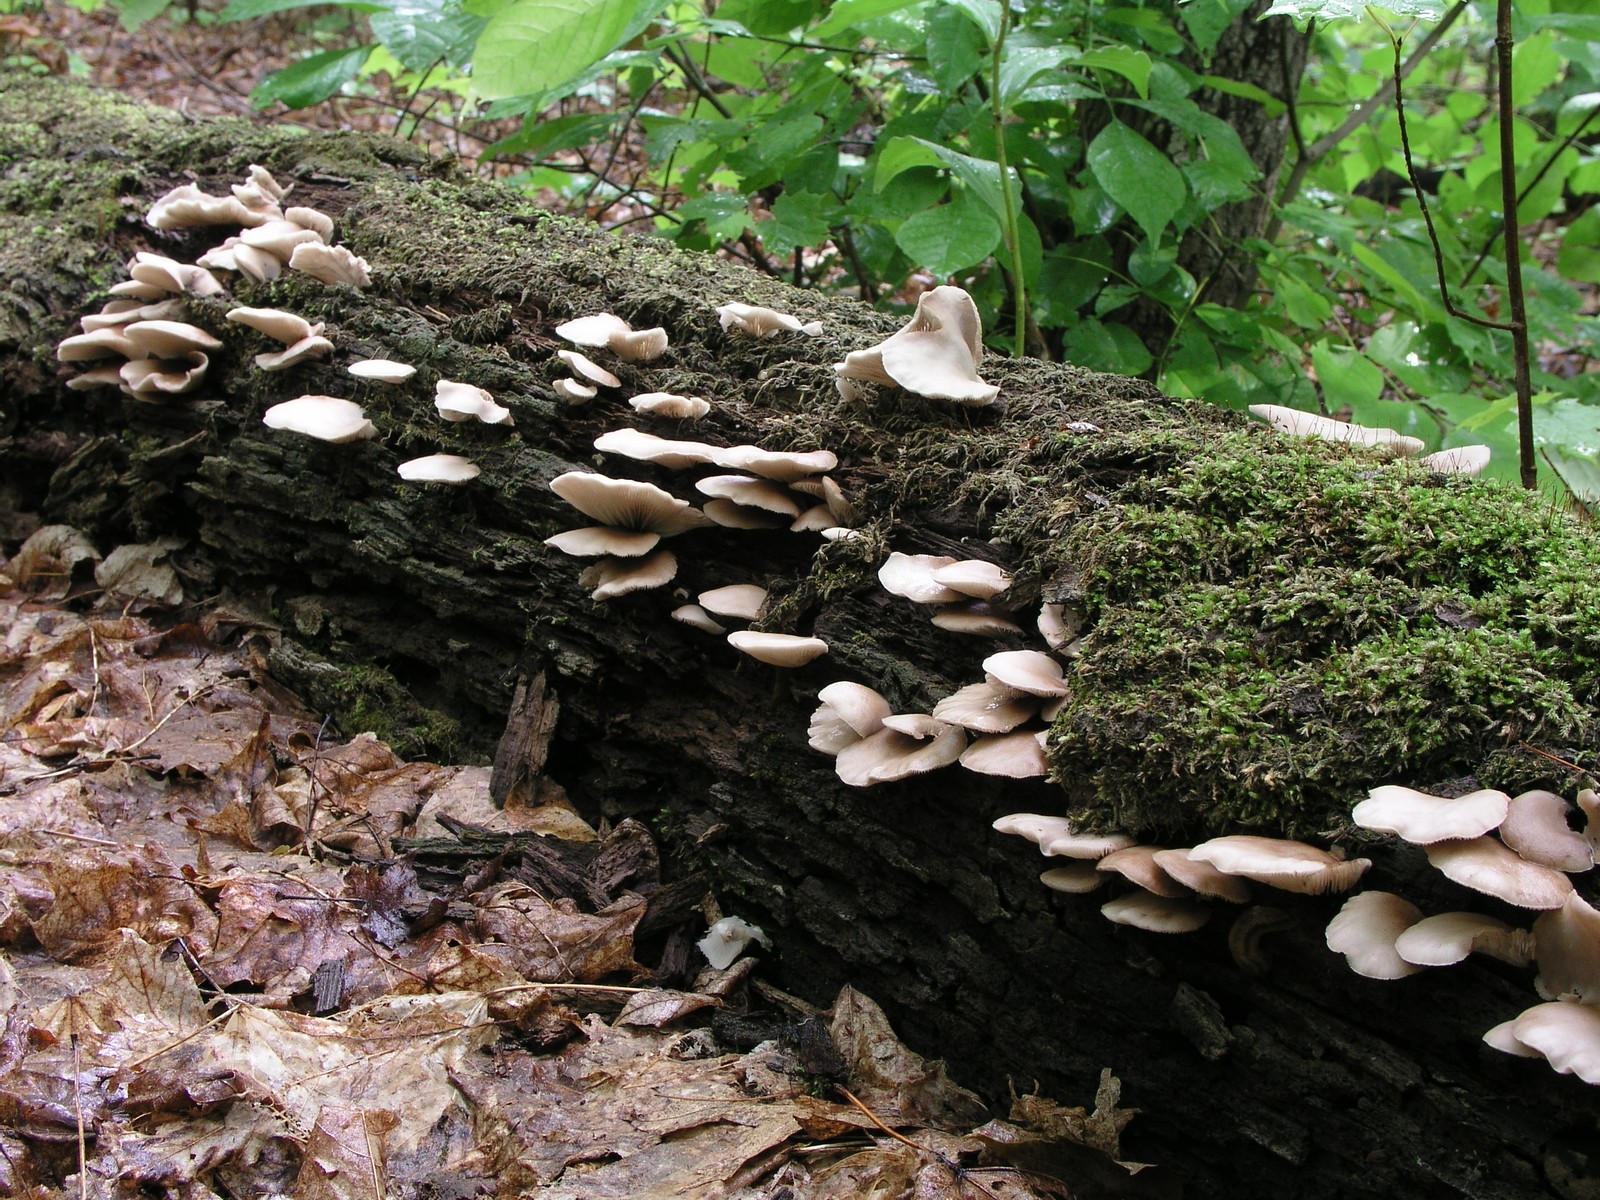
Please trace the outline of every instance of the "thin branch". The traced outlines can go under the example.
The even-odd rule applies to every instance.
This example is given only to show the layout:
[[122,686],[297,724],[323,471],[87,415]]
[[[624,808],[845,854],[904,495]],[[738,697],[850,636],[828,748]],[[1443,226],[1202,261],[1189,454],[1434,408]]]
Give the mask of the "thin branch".
[[720,97],[713,91],[691,59],[676,45],[668,45],[665,49],[665,54],[684,74],[696,94],[705,99],[722,117],[731,119],[732,113],[723,103]]
[[1498,0],[1495,42],[1500,71],[1498,98],[1500,129],[1499,148],[1506,233],[1504,238],[1507,296],[1510,308],[1514,366],[1514,384],[1517,403],[1521,482],[1526,489],[1537,489],[1537,463],[1535,454],[1530,372],[1531,358],[1521,268],[1521,243],[1516,221],[1518,198],[1514,156],[1513,41],[1510,0]]
[[[1363,125],[1398,92],[1398,84],[1421,64],[1429,52],[1467,8],[1466,0],[1461,0],[1448,11],[1439,22],[1418,44],[1412,55],[1376,93],[1351,113],[1341,125],[1312,144],[1297,160],[1280,190],[1277,204],[1280,210],[1296,198],[1307,174],[1324,157],[1352,133]],[[1275,214],[1264,235],[1269,242],[1275,240],[1282,223],[1281,215]]]
[[[1450,315],[1486,328],[1514,331],[1514,324],[1491,320],[1456,308],[1450,296],[1442,247],[1426,197],[1426,193],[1420,182],[1410,146],[1403,94],[1400,83],[1402,41],[1398,38],[1393,39],[1395,71],[1393,92],[1403,155],[1409,179],[1422,212],[1435,262],[1442,303]],[[1503,163],[1508,173],[1511,165],[1509,142],[1511,131],[1508,123],[1502,129],[1502,145]],[[1513,178],[1509,186],[1514,203],[1515,183]]]

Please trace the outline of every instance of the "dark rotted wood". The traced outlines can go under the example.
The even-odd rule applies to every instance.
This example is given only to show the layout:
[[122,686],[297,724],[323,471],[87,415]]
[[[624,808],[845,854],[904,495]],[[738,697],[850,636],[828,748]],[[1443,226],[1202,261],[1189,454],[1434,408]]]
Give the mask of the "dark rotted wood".
[[[843,788],[804,732],[817,688],[838,677],[868,680],[910,710],[977,678],[991,648],[934,630],[923,615],[869,585],[883,551],[949,549],[1009,561],[1016,548],[990,545],[1007,490],[962,491],[907,508],[920,472],[978,473],[984,450],[1076,418],[1226,422],[1209,410],[1173,408],[1145,384],[1033,363],[985,363],[1009,400],[1003,414],[951,412],[887,396],[852,414],[831,394],[828,362],[893,330],[897,322],[832,298],[788,291],[723,264],[549,220],[506,191],[454,177],[399,145],[181,122],[50,82],[0,77],[1,253],[24,263],[0,287],[0,370],[6,389],[0,487],[12,512],[80,525],[103,547],[167,534],[189,539],[179,563],[211,593],[259,600],[278,620],[273,662],[334,711],[388,714],[421,743],[487,756],[504,746],[497,787],[514,794],[536,767],[592,818],[644,823],[663,849],[668,886],[702,874],[726,911],[760,923],[775,942],[759,974],[815,1004],[849,982],[885,1005],[905,1038],[1004,1109],[1008,1086],[1089,1104],[1103,1067],[1123,1079],[1123,1102],[1141,1111],[1123,1135],[1125,1158],[1160,1164],[1194,1196],[1573,1198],[1595,1194],[1597,1090],[1481,1046],[1481,1032],[1532,1002],[1529,973],[1478,962],[1389,984],[1355,978],[1321,943],[1335,901],[1287,897],[1246,972],[1229,955],[1227,913],[1193,937],[1166,939],[1109,926],[1091,901],[1047,893],[1033,848],[988,829],[1003,812],[1060,810],[1056,786],[947,773],[861,791]],[[675,349],[657,368],[619,367],[630,388],[704,393],[719,407],[699,432],[712,442],[834,448],[869,539],[821,551],[808,538],[714,530],[678,539],[682,591],[753,580],[775,589],[774,623],[826,637],[834,649],[820,664],[780,677],[666,615],[681,598],[650,592],[595,606],[543,538],[580,522],[546,487],[557,473],[597,465],[593,437],[638,418],[616,398],[570,410],[551,394],[558,320],[607,307],[670,331]],[[249,366],[259,339],[220,320],[225,304],[193,301],[191,314],[225,339],[199,397],[162,407],[64,391],[51,352],[137,248],[193,257],[214,234],[157,235],[137,221],[148,200],[192,172],[211,192],[221,190],[259,160],[339,219],[339,237],[373,262],[376,286],[365,294],[292,280],[237,292],[249,304],[279,302],[330,323],[337,360],[266,378]],[[305,390],[358,397],[384,431],[375,442],[326,447],[263,430],[263,408]],[[712,306],[739,296],[827,321],[822,338],[741,344],[720,331]],[[414,846],[418,875],[432,887],[441,870],[492,878],[530,869],[527,853],[462,832],[465,844]],[[516,430],[443,426],[431,417],[431,381],[467,377],[514,407]],[[459,491],[400,487],[395,462],[441,449],[471,454],[485,469],[479,484]],[[1410,854],[1383,858],[1373,879],[1437,910],[1461,902]],[[417,387],[388,391],[347,381],[342,364],[370,354],[422,365]],[[604,892],[587,860],[543,864],[579,894]],[[669,474],[606,460],[607,469],[683,489]],[[641,863],[617,854],[604,878],[640,878]]]

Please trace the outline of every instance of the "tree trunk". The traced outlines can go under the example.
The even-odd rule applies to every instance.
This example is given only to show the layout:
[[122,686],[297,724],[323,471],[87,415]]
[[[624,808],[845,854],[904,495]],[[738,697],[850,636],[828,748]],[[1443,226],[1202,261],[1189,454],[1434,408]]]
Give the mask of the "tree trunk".
[[[1177,262],[1201,284],[1200,301],[1242,309],[1257,287],[1256,255],[1239,249],[1246,240],[1260,237],[1267,226],[1292,130],[1290,114],[1270,115],[1262,103],[1202,85],[1192,97],[1203,111],[1229,124],[1261,174],[1251,198],[1219,207],[1182,236]],[[1189,48],[1178,59],[1196,73],[1252,83],[1292,106],[1306,65],[1311,35],[1297,31],[1291,18],[1283,16],[1262,20],[1271,0],[1254,0],[1226,30],[1208,56]],[[1130,106],[1119,106],[1115,115],[1177,161],[1191,157],[1190,139],[1159,116]],[[1141,301],[1122,317],[1157,355],[1173,334],[1171,318],[1160,305]],[[1086,143],[1113,117],[1110,105],[1083,106],[1083,135]]]
[[[1504,1197],[1593,1195],[1597,1091],[1481,1045],[1481,1032],[1535,1002],[1529,972],[1478,961],[1388,984],[1355,977],[1321,942],[1337,900],[1283,896],[1230,953],[1227,913],[1196,935],[1168,938],[1109,925],[1091,900],[1046,891],[1034,849],[989,827],[1009,811],[1063,812],[1188,840],[1241,825],[1335,831],[1365,784],[1476,773],[1500,783],[1571,782],[1517,745],[1584,753],[1595,684],[1577,651],[1555,666],[1542,649],[1595,637],[1593,614],[1547,628],[1531,600],[1509,618],[1488,601],[1566,562],[1588,571],[1594,548],[1565,518],[1508,491],[1393,467],[1348,449],[1289,446],[1227,413],[1165,399],[1144,383],[1040,363],[985,360],[1004,404],[970,411],[884,390],[851,404],[836,395],[829,363],[892,332],[897,322],[825,293],[795,291],[722,263],[545,216],[505,189],[460,178],[396,143],[187,122],[55,82],[1,78],[0,370],[7,385],[0,472],[14,515],[79,525],[103,547],[173,534],[191,595],[265,603],[281,626],[274,665],[353,731],[371,721],[406,750],[496,756],[496,789],[560,785],[588,815],[651,824],[678,874],[705,873],[728,910],[764,925],[777,949],[760,971],[780,987],[823,1003],[847,980],[885,1004],[905,1038],[1003,1109],[1007,1083],[1085,1104],[1108,1066],[1140,1114],[1124,1135],[1125,1157],[1161,1165],[1189,1196]],[[52,351],[140,248],[191,260],[225,231],[159,234],[138,220],[152,199],[189,175],[216,194],[260,161],[338,221],[338,239],[372,262],[372,289],[325,286],[300,276],[188,303],[189,316],[224,339],[202,391],[160,405],[65,390]],[[833,451],[862,537],[833,543],[785,531],[700,530],[672,541],[680,566],[672,587],[593,604],[573,562],[542,544],[553,533],[587,523],[546,486],[573,468],[646,478],[696,500],[687,476],[594,453],[596,435],[631,423],[716,444]],[[839,678],[865,681],[911,712],[980,677],[987,654],[1028,645],[1040,598],[1074,605],[1089,634],[1068,667],[1073,694],[1053,730],[1054,782],[997,780],[958,769],[868,789],[845,788],[805,735],[817,688]],[[653,366],[615,365],[629,389],[702,394],[716,407],[699,425],[651,424],[612,395],[577,408],[553,398],[559,321],[603,309],[670,331],[672,351]],[[984,557],[1016,572],[1006,606],[1025,631],[996,641],[947,634],[873,578],[888,550]],[[802,669],[777,673],[667,615],[688,596],[739,581],[772,589],[765,626],[825,638],[829,655]],[[265,340],[222,317],[233,302],[284,307],[328,324],[335,358],[268,375],[250,366]],[[357,398],[380,429],[378,439],[333,446],[262,427],[265,407],[304,392]],[[1471,902],[1412,853],[1371,844],[1375,878],[1433,910]],[[720,330],[714,306],[736,298],[824,321],[822,336],[743,341]],[[438,377],[475,382],[514,410],[516,428],[442,424],[431,407]],[[440,450],[472,456],[484,473],[464,489],[401,485],[395,463]],[[1393,677],[1363,673],[1377,646],[1402,643],[1421,627],[1432,650]],[[353,381],[343,366],[360,357],[400,358],[421,370],[399,388]],[[1473,655],[1502,673],[1479,693]],[[1259,663],[1299,682],[1262,683]],[[1121,1195],[1156,1194],[1136,1176]],[[1476,519],[1458,544],[1446,525]]]

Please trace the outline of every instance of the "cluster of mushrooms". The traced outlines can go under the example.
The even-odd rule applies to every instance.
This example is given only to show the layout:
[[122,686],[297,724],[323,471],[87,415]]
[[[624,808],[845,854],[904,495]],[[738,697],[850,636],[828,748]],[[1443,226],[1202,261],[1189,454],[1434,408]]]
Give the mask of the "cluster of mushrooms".
[[[1352,895],[1326,928],[1326,943],[1361,976],[1392,980],[1482,953],[1518,967],[1537,966],[1535,988],[1544,1001],[1487,1032],[1484,1042],[1507,1053],[1545,1058],[1555,1070],[1600,1085],[1600,914],[1575,891],[1568,875],[1587,872],[1600,860],[1600,797],[1588,789],[1578,795],[1577,807],[1587,820],[1583,834],[1571,828],[1572,805],[1555,793],[1537,789],[1514,797],[1489,789],[1450,799],[1392,785],[1375,788],[1351,813],[1356,826],[1423,846],[1430,862],[1452,881],[1516,907],[1541,913],[1526,930],[1481,913],[1447,912],[1429,916],[1405,898],[1381,890]],[[1159,933],[1190,933],[1210,920],[1213,901],[1248,904],[1253,884],[1312,895],[1349,891],[1372,864],[1301,842],[1247,835],[1219,837],[1187,849],[1139,845],[1125,833],[1087,834],[1063,818],[1019,812],[995,821],[997,831],[1024,837],[1068,864],[1045,871],[1040,880],[1053,890],[1084,895],[1119,874],[1138,889],[1101,907],[1103,915],[1115,922]],[[1254,916],[1239,919],[1243,937],[1261,929]]]
[[[1266,421],[1280,432],[1293,437],[1313,438],[1344,444],[1365,446],[1389,457],[1408,457],[1420,454],[1425,448],[1424,441],[1388,428],[1363,426],[1288,407],[1268,404],[1250,405],[1250,412]],[[1418,465],[1435,473],[1475,476],[1481,473],[1491,460],[1490,448],[1483,445],[1470,445],[1438,451],[1416,460]]]

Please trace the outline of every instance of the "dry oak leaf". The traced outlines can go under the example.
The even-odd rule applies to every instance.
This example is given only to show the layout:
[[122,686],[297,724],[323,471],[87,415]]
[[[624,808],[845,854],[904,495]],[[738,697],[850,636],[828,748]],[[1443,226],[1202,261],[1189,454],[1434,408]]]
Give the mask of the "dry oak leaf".
[[627,895],[592,915],[582,914],[570,899],[547,900],[521,883],[502,883],[481,894],[473,924],[477,935],[485,940],[484,951],[498,955],[529,981],[549,983],[568,982],[594,983],[618,972],[637,973],[643,970],[633,959],[633,932],[646,911],[647,901],[639,895]]
[[97,952],[123,929],[131,929],[147,942],[162,947],[182,936],[195,954],[206,954],[216,940],[218,920],[181,876],[160,847],[148,845],[124,852],[84,852],[61,856],[47,865],[44,874],[56,897],[48,912],[33,923],[34,933],[48,954],[59,961],[72,961]]
[[949,1080],[943,1061],[925,1059],[908,1050],[897,1038],[881,1008],[868,997],[848,986],[842,988],[833,1006],[830,1033],[849,1074],[849,1089],[882,1119],[889,1123],[912,1122],[947,1128],[966,1128],[982,1116],[983,1106],[977,1096]]

